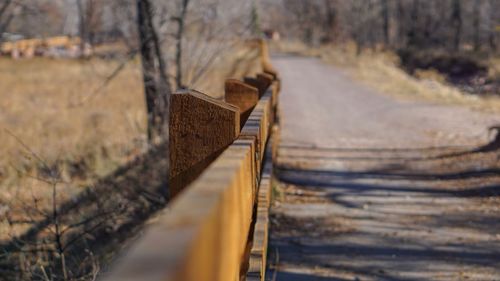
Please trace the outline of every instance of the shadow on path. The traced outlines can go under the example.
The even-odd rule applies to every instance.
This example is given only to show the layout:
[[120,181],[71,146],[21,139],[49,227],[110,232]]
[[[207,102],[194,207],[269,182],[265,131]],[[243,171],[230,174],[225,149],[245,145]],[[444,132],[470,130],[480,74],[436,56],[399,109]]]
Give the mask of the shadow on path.
[[[282,198],[273,209],[271,232],[270,269],[268,275],[272,275],[277,267],[277,280],[457,280],[461,278],[473,280],[493,280],[500,275],[500,170],[496,144],[488,144],[478,148],[466,147],[440,147],[397,149],[387,148],[351,149],[291,146],[281,147],[277,175],[282,187]],[[271,264],[276,258],[275,251],[279,254],[278,264]]]

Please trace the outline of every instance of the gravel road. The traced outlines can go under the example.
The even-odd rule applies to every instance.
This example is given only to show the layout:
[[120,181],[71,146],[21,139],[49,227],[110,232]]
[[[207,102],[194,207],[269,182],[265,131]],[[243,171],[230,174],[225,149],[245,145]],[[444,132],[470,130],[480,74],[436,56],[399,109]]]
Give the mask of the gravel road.
[[281,192],[271,211],[271,232],[267,279],[275,280],[500,280],[500,184],[499,145],[490,142],[489,127],[500,123],[500,116],[478,112],[464,107],[402,100],[383,95],[352,80],[340,70],[312,58],[281,55],[272,59],[282,78],[283,84],[280,100],[282,111],[282,135],[277,166]]

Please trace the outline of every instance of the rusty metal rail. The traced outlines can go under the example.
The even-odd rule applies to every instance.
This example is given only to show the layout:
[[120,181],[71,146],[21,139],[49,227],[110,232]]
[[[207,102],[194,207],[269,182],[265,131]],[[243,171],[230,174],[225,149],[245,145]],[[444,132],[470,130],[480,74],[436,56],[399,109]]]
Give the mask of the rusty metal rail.
[[169,206],[159,216],[140,239],[124,254],[103,278],[108,281],[139,280],[143,281],[170,280],[207,281],[264,280],[267,250],[268,218],[272,180],[272,161],[278,139],[277,110],[278,104],[279,80],[276,72],[270,65],[266,46],[261,43],[263,72],[253,78],[247,77],[242,81],[231,79],[225,85],[225,102],[219,101],[195,91],[186,91],[172,95],[170,140],[171,162],[171,194],[174,198]]

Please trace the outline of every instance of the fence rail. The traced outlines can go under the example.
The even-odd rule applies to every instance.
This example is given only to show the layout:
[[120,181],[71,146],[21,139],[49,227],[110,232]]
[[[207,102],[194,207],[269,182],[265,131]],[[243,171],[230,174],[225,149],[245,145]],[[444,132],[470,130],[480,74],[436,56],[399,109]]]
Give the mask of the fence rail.
[[168,280],[211,281],[264,280],[267,249],[268,214],[272,182],[272,162],[278,137],[277,113],[280,84],[277,73],[270,64],[266,44],[260,42],[263,72],[254,77],[246,77],[243,81],[230,79],[225,82],[225,102],[219,101],[195,91],[186,91],[174,94],[171,101],[170,150],[171,155],[170,192],[173,200],[141,238],[120,258],[110,272],[103,279],[108,281],[139,280],[145,281]]

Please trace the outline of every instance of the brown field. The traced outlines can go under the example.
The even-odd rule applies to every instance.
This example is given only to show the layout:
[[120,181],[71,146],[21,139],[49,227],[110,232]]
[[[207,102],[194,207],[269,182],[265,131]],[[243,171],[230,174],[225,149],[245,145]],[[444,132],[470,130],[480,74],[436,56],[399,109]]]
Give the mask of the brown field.
[[[82,60],[56,60],[40,58],[25,60],[15,60],[0,58],[0,83],[2,87],[0,94],[0,195],[0,239],[4,240],[25,230],[30,224],[18,224],[13,229],[7,217],[15,216],[15,207],[36,203],[38,208],[42,209],[50,208],[51,196],[51,186],[45,182],[47,169],[60,171],[60,200],[72,198],[93,182],[145,152],[147,147],[145,142],[146,118],[139,59],[132,60],[102,91],[96,91],[121,62],[96,59]],[[213,65],[196,89],[216,97],[222,97],[224,79],[231,77],[241,77],[258,71],[258,52],[254,47],[238,46]]]

